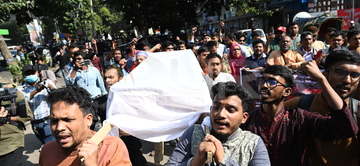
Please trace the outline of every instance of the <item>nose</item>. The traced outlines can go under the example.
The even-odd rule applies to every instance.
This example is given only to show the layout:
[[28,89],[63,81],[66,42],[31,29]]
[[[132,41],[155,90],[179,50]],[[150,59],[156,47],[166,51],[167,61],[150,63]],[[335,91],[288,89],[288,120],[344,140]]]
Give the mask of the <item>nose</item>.
[[350,83],[351,83],[351,78],[349,74],[347,75],[343,78],[343,82]]
[[59,131],[65,131],[66,129],[65,125],[62,121],[58,121],[55,125],[56,125],[56,130]]

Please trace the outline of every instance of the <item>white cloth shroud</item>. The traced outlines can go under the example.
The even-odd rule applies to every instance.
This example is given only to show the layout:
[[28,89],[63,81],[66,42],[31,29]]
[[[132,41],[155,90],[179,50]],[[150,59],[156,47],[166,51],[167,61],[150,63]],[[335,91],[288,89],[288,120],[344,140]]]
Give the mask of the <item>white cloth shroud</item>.
[[196,58],[191,50],[186,50],[182,51],[178,51],[154,53],[150,53],[147,59],[138,66],[122,80],[111,87],[108,95],[107,106],[107,120],[103,123],[110,123],[115,126],[108,135],[119,136],[119,128],[129,134],[141,139],[153,142],[168,141],[180,137],[187,128],[196,122],[201,113],[209,112],[212,101],[205,81],[202,75],[202,71]]

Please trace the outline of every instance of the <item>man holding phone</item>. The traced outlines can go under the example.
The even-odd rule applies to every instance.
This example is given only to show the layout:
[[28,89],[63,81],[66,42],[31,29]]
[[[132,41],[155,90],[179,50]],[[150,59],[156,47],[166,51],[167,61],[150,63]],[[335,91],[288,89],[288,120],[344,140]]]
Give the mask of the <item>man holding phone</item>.
[[90,60],[88,56],[84,53],[80,51],[74,52],[73,67],[72,71],[66,76],[65,80],[67,85],[76,85],[85,89],[91,94],[91,98],[95,99],[103,95],[107,94],[107,92],[105,88],[103,80],[99,71],[94,67],[90,66]]

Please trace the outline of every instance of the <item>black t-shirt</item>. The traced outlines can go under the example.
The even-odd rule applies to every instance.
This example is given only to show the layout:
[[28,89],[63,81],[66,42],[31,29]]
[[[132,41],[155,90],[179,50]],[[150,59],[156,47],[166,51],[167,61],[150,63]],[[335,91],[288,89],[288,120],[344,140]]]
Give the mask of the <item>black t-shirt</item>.
[[61,70],[62,69],[69,63],[70,56],[68,55],[70,54],[65,53],[63,54],[65,55],[60,56],[62,55],[57,56],[56,59],[60,64],[59,66]]

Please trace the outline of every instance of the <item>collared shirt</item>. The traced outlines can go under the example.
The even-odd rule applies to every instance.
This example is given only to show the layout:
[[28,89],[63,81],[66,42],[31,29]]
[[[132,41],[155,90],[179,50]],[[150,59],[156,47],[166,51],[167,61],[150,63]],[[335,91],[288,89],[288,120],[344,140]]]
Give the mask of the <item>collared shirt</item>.
[[[39,92],[35,94],[33,98],[31,100],[30,97],[30,93],[35,90],[36,90],[37,86],[37,84],[33,86],[31,86],[26,82],[24,82],[24,83],[18,86],[18,90],[24,94],[25,98],[28,102],[31,110],[32,110],[34,117],[35,120],[44,118],[49,116],[50,114],[50,105],[46,102],[49,93],[48,92],[47,88],[45,88]],[[56,86],[53,81],[52,81],[48,79],[45,82],[46,85],[51,84],[55,89],[56,87]]]
[[217,48],[217,54],[218,54],[222,57],[225,51],[226,47],[224,44],[219,43],[219,44]]
[[305,61],[308,61],[313,60],[315,55],[317,54],[318,50],[313,47],[312,47],[310,51],[308,53],[301,45],[299,48],[298,46],[297,52],[304,57]]
[[259,67],[265,67],[267,59],[267,56],[264,52],[260,58],[257,58],[253,56],[246,58],[244,67],[251,69],[253,69]]
[[91,94],[91,98],[94,98],[100,95],[104,95],[108,93],[107,92],[105,88],[103,80],[97,68],[90,66],[88,66],[87,70],[84,71],[80,69],[76,72],[76,74],[74,78],[70,78],[70,75],[72,71],[70,71],[65,80],[67,85],[76,85],[85,89]]
[[241,128],[252,132],[260,136],[263,140],[268,150],[270,159],[272,165],[302,165],[304,161],[304,156],[308,138],[315,138],[323,140],[332,140],[338,138],[347,138],[356,135],[358,130],[357,126],[353,120],[349,109],[344,101],[344,107],[340,110],[329,110],[331,113],[331,117],[328,117],[300,109],[293,109],[284,107],[276,114],[274,118],[270,118],[262,109],[262,108],[249,112],[249,118]]
[[281,65],[292,64],[291,68],[293,69],[297,69],[305,60],[297,51],[294,51],[290,50],[285,53],[283,53],[279,50],[275,50],[277,51],[273,51],[269,56],[267,60],[267,64],[270,65]]
[[[317,139],[310,139],[307,145],[306,155],[309,159],[310,165],[317,166],[321,166],[325,165],[330,166],[337,166],[341,165],[352,166],[358,165],[359,157],[360,153],[359,144],[360,143],[357,137],[355,136],[344,139],[338,139],[330,141],[324,141]],[[322,92],[315,95],[311,103],[309,103],[309,112],[315,112],[319,113],[323,116],[331,116],[329,111],[330,107],[327,102],[322,96]],[[288,107],[293,108],[297,108],[302,97],[295,97],[294,99],[288,100],[283,104]],[[358,109],[357,107],[352,109]]]
[[204,78],[210,91],[213,85],[217,84],[219,82],[227,82],[229,81],[236,82],[234,78],[231,74],[220,72],[218,76],[213,80],[209,75],[210,74],[205,75]]
[[297,38],[296,36],[295,40],[292,40],[292,46],[291,47],[296,49],[298,46],[299,44],[300,46],[301,34],[297,34]]

